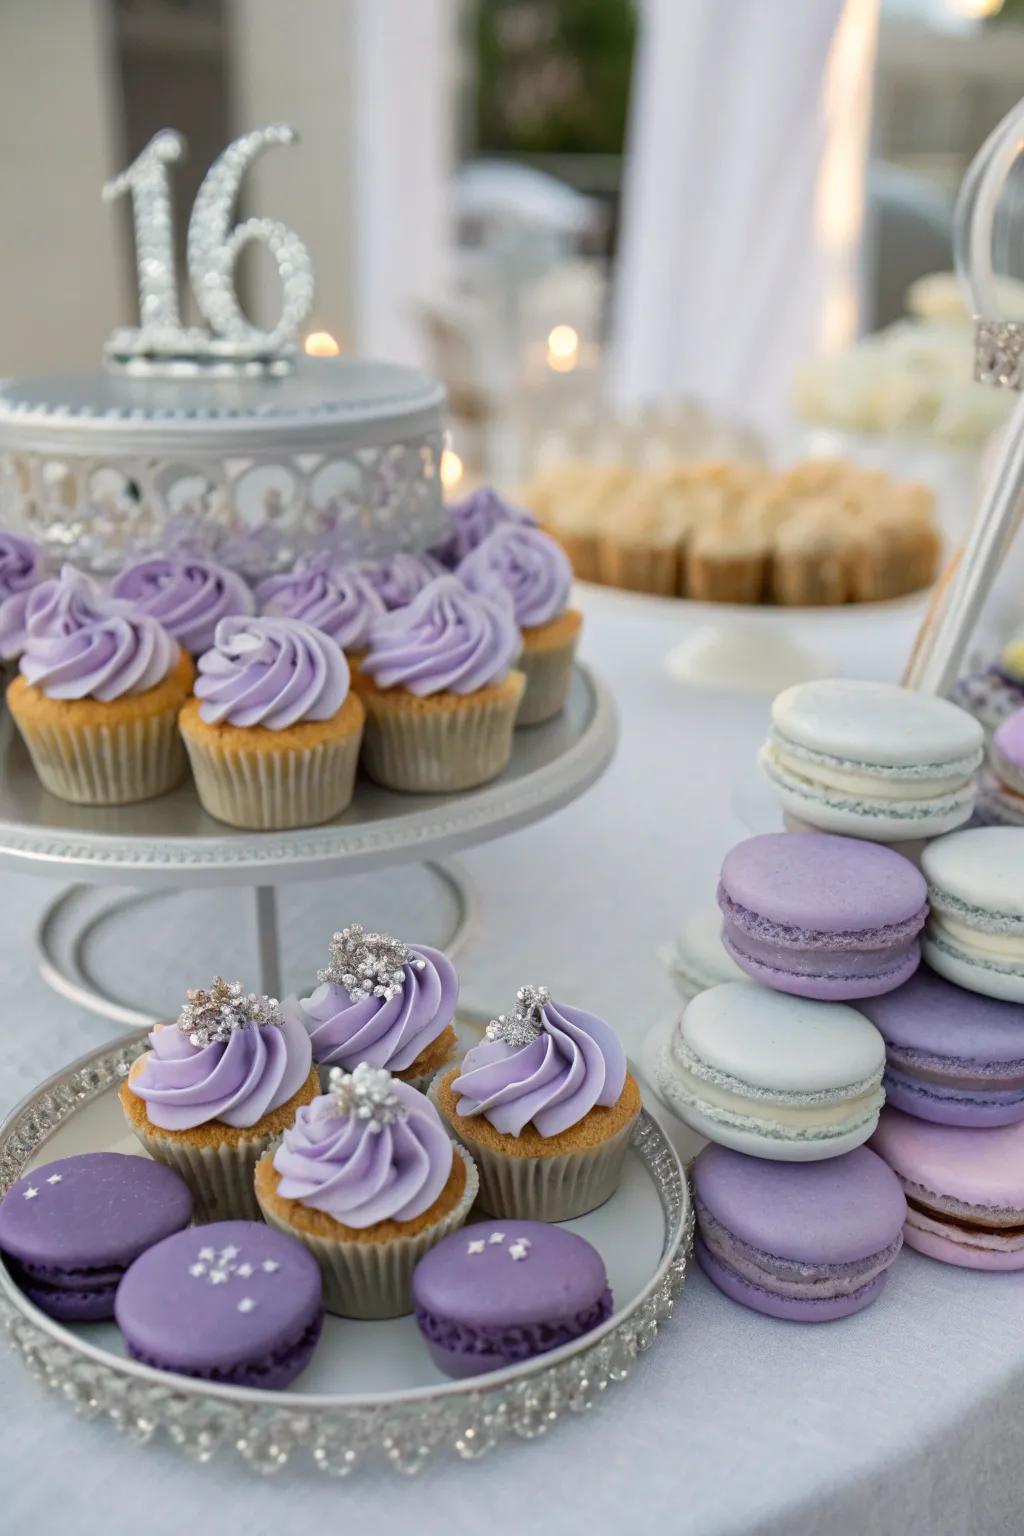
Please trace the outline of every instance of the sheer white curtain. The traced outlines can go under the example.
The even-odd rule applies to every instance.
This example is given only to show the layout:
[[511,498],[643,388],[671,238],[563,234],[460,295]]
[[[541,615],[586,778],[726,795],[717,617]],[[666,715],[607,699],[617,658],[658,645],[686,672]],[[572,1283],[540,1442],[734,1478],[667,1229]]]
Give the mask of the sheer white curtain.
[[842,344],[856,332],[860,298],[860,255],[878,0],[643,0],[613,317],[611,387],[622,405],[694,395],[734,415],[767,422],[783,417],[793,365],[813,352]]

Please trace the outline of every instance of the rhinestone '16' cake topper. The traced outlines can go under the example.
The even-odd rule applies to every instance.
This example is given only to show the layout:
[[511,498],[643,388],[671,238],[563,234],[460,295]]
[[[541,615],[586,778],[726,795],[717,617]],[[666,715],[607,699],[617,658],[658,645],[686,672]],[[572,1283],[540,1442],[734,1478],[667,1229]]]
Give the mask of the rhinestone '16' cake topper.
[[[140,313],[140,326],[116,330],[106,342],[107,360],[134,373],[209,374],[282,373],[292,368],[298,332],[313,303],[313,269],[309,253],[299,236],[278,221],[256,216],[231,226],[242,177],[251,162],[272,146],[295,144],[297,133],[287,125],[272,125],[246,134],[228,146],[210,167],[194,201],[187,233],[188,274],[196,303],[209,329],[181,325],[169,167],[184,157],[187,143],[182,135],[168,128],[157,133],[133,163],[102,188],[106,202],[130,193],[133,214]],[[242,248],[255,241],[264,245],[276,264],[282,291],[281,317],[271,330],[262,330],[247,319],[235,291],[235,267]]]
[[487,1040],[500,1042],[513,1047],[529,1045],[541,1034],[543,1027],[542,1011],[550,998],[550,990],[545,986],[524,985],[516,991],[516,1008],[509,1014],[501,1014],[487,1025],[485,1033]]
[[405,982],[405,965],[421,971],[427,963],[403,942],[383,933],[365,933],[361,924],[353,924],[333,934],[329,946],[330,961],[328,966],[317,973],[319,982],[345,987],[353,1004],[371,996],[387,1001],[402,993]]
[[230,983],[217,976],[208,988],[188,989],[187,1000],[178,1017],[177,1027],[195,1048],[203,1048],[215,1043],[226,1043],[237,1030],[268,1025],[279,1027],[284,1022],[278,999],[254,993],[244,993],[238,981]]

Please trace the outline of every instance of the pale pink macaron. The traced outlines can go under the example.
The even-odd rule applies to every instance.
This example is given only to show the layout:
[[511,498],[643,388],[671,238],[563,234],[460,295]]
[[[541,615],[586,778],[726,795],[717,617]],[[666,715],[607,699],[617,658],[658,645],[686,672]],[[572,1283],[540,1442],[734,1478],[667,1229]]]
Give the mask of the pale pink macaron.
[[918,1119],[886,1106],[870,1144],[901,1179],[908,1207],[904,1244],[942,1262],[980,1270],[1009,1271],[1024,1269],[1024,1123],[984,1128],[953,1127]]

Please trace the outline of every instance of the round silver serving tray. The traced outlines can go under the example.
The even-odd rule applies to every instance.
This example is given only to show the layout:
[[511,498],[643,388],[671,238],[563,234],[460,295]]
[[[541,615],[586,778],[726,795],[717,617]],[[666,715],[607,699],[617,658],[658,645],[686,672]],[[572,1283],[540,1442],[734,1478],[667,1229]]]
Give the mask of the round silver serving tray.
[[[542,1435],[567,1414],[585,1412],[632,1369],[635,1359],[655,1342],[683,1283],[692,1240],[692,1208],[681,1163],[657,1121],[645,1109],[640,1116],[621,1188],[604,1207],[569,1225],[595,1243],[605,1259],[618,1308],[607,1323],[584,1338],[530,1361],[466,1381],[450,1383],[433,1368],[411,1317],[387,1323],[358,1323],[329,1317],[312,1364],[292,1389],[280,1393],[215,1385],[148,1368],[123,1356],[114,1324],[63,1326],[39,1311],[20,1292],[0,1262],[0,1310],[12,1345],[34,1376],[84,1417],[105,1417],[130,1439],[142,1444],[160,1433],[200,1463],[233,1448],[255,1470],[272,1473],[300,1454],[329,1475],[344,1476],[366,1460],[414,1474],[434,1452],[453,1451],[463,1459],[475,1459],[503,1441]],[[147,1043],[144,1034],[124,1038],[85,1056],[41,1085],[14,1110],[0,1129],[0,1195],[28,1168],[71,1153],[94,1150],[138,1150],[126,1132],[116,1088]]]

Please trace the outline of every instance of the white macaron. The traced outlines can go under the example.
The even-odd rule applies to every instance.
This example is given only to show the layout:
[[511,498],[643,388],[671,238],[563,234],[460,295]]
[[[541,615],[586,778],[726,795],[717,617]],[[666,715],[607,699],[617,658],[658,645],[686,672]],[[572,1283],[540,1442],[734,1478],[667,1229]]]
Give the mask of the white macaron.
[[922,857],[921,867],[928,884],[930,915],[923,939],[923,953],[928,965],[952,982],[971,991],[1014,1002],[1024,1002],[1024,828],[988,826],[955,833],[929,844]]
[[965,824],[973,812],[977,790],[976,775],[983,756],[984,732],[976,719],[948,701],[890,684],[837,679],[808,682],[786,689],[773,702],[771,733],[759,756],[761,767],[788,816],[815,829],[883,842],[901,842],[938,836]]

